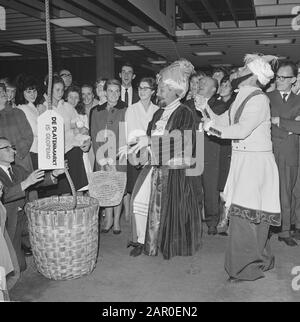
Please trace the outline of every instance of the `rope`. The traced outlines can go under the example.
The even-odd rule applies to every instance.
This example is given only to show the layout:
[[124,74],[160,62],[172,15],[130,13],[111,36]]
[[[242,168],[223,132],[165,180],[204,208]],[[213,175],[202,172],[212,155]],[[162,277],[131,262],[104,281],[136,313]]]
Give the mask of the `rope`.
[[[47,45],[48,67],[48,83],[47,96],[47,100],[48,110],[52,110],[52,86],[53,70],[52,59],[51,40],[50,19],[49,0],[45,0],[45,5],[46,27],[46,37]],[[72,209],[75,209],[77,205],[77,196],[76,189],[69,173],[67,167],[65,167],[65,173],[71,189],[73,198],[72,205]]]

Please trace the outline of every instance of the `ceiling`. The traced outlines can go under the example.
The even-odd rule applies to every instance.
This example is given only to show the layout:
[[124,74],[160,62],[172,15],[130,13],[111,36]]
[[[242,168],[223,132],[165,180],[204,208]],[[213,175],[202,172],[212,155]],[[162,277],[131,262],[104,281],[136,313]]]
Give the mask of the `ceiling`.
[[[140,0],[50,0],[51,12],[51,19],[58,19],[68,21],[69,18],[82,18],[85,25],[81,26],[59,26],[52,23],[52,39],[54,55],[66,58],[77,57],[88,57],[96,55],[96,36],[108,34],[114,35],[115,47],[126,45],[139,45],[141,50],[133,51],[123,51],[115,49],[115,60],[130,60],[134,63],[154,71],[162,67],[150,61],[164,61],[169,62],[181,57],[187,58],[196,66],[238,65],[242,63],[242,58],[246,53],[259,52],[287,57],[292,60],[299,61],[300,57],[300,28],[291,25],[300,10],[300,0],[155,0],[147,1],[148,10],[141,10],[131,3],[138,1],[146,3]],[[46,39],[44,5],[44,0],[0,0],[0,5],[6,9],[6,30],[0,30],[0,55],[4,52],[14,53],[20,55],[15,57],[1,57],[0,60],[40,59],[46,57],[47,53],[45,44],[26,45],[14,42],[14,40]],[[155,12],[171,5],[171,10],[168,17],[171,22],[167,27],[160,15],[155,16]],[[196,56],[195,52],[213,52],[207,56]],[[266,40],[272,44],[258,44],[262,40]],[[149,8],[152,2],[154,9]]]

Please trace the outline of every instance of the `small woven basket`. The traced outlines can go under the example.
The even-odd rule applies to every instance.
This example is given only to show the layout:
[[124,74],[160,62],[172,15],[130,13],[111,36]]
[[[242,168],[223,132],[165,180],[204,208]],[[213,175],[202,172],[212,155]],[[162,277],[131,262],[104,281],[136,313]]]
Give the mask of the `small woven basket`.
[[77,278],[92,272],[96,263],[98,247],[98,219],[99,203],[96,199],[89,197],[77,197],[77,207],[73,209],[74,197],[59,197],[55,196],[53,197],[36,200],[27,204],[25,208],[29,223],[29,231],[31,244],[34,258],[38,271],[46,277],[55,280],[65,280]]

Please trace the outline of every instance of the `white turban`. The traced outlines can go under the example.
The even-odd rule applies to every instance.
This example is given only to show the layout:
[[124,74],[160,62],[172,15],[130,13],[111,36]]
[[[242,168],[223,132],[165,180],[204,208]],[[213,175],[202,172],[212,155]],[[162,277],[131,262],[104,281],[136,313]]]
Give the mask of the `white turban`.
[[245,63],[251,72],[258,77],[259,82],[263,85],[267,85],[274,76],[274,73],[271,67],[270,63],[275,60],[277,60],[277,57],[269,55],[263,56],[265,55],[255,54],[249,54],[245,56]]
[[172,63],[172,64],[161,70],[157,76],[157,81],[158,85],[161,81],[164,85],[165,84],[178,91],[181,98],[184,97],[189,87],[189,79],[190,75],[194,72],[194,66],[190,62],[185,59],[181,59]]

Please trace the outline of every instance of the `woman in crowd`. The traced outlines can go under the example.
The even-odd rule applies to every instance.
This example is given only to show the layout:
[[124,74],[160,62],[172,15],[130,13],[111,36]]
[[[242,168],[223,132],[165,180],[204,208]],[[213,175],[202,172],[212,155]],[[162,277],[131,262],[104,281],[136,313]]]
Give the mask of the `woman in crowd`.
[[[155,92],[156,83],[154,78],[143,78],[139,83],[138,90],[138,94],[140,98],[138,102],[130,106],[127,110],[125,117],[127,128],[127,143],[129,146],[135,144],[138,138],[142,136],[146,135],[147,128],[150,121],[151,121],[154,114],[159,108],[159,107],[151,102],[151,99]],[[131,194],[137,178],[140,172],[136,167],[139,164],[136,164],[134,158],[129,156],[129,160],[127,170],[127,193]]]
[[[54,110],[63,117],[64,123],[65,145],[65,160],[67,160],[69,172],[77,191],[88,185],[86,173],[83,161],[83,152],[87,152],[90,146],[90,141],[88,135],[82,135],[78,126],[76,126],[76,120],[78,120],[79,116],[74,107],[70,104],[62,99],[64,94],[64,81],[59,77],[54,75],[52,86],[52,100],[53,110]],[[58,184],[56,188],[52,189],[48,188],[45,192],[45,196],[68,194],[72,193],[69,184],[65,175],[58,177]],[[47,109],[47,98],[44,103],[38,107],[41,114]]]
[[104,89],[105,84],[107,81],[107,79],[105,78],[98,78],[95,85],[96,85],[96,92],[98,97],[99,103],[99,105],[101,105],[107,102],[106,93]]
[[[121,122],[125,122],[126,104],[120,100],[121,88],[120,81],[113,79],[106,81],[105,88],[107,98],[107,102],[92,109],[90,116],[90,133],[92,140],[92,145],[96,158],[95,169],[96,171],[107,168],[111,168],[112,166],[116,165],[116,170],[126,172],[126,166],[118,165],[116,163],[116,155],[119,149],[119,138],[125,138],[126,135],[125,126],[119,126]],[[117,234],[121,233],[120,224],[120,218],[122,205],[122,201],[120,204],[112,208],[105,208],[105,214],[106,222],[104,228],[100,231],[107,234],[113,226],[113,233]],[[113,133],[116,141],[116,150],[112,152],[113,156],[103,155],[101,159],[97,156],[97,152],[101,146],[105,144],[109,138],[108,135]],[[120,134],[120,130],[125,132]]]
[[190,78],[189,85],[189,91],[187,96],[186,97],[186,101],[193,100],[196,94],[198,93],[199,89],[200,79],[204,77],[205,75],[205,73],[204,73],[200,71],[197,72],[192,74]]
[[29,123],[23,111],[15,108],[11,108],[9,104],[5,85],[2,83],[0,83],[0,137],[6,137],[16,148],[15,163],[25,168],[28,172],[32,172],[33,168],[31,159],[30,155],[30,151],[33,141],[33,134]]
[[91,109],[99,104],[99,102],[95,97],[93,85],[85,84],[81,87],[81,91],[83,103],[85,108],[85,112],[89,119],[89,117]]
[[34,170],[38,169],[38,135],[37,122],[39,114],[36,104],[38,93],[37,89],[38,89],[37,83],[35,79],[31,76],[20,75],[17,80],[16,103],[17,107],[24,112],[33,132],[33,141],[30,150],[30,154]]
[[[85,111],[84,105],[82,101],[81,92],[79,87],[74,85],[71,85],[67,90],[65,94],[66,99],[68,103],[74,107],[78,114],[77,124],[81,125],[82,130],[81,131],[86,133],[84,134],[88,134],[89,123],[88,118]],[[83,160],[86,172],[87,173],[91,173],[93,169],[94,163],[94,154],[92,154],[92,158],[90,158],[90,151],[92,151],[92,149],[91,148],[89,152],[84,152],[83,155]]]

